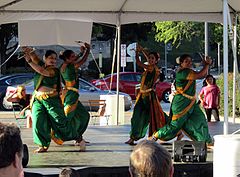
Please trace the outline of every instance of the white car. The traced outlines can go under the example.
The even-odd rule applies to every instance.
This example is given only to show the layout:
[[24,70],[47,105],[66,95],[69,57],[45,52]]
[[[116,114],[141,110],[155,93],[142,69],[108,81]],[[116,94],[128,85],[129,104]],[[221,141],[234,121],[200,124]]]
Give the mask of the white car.
[[[88,111],[89,109],[89,100],[100,100],[100,95],[116,94],[116,92],[115,91],[111,91],[111,92],[97,88],[88,82],[83,79],[80,78],[79,81],[79,99]],[[17,86],[10,86],[7,88],[6,95],[3,100],[3,104],[4,108],[8,110],[12,110],[12,103],[7,101],[6,99],[10,93],[11,92],[16,89]],[[124,95],[124,99],[125,111],[127,111],[131,109],[133,104],[132,105],[132,100],[130,96],[128,94],[120,92],[119,94],[122,95]],[[34,90],[34,85],[33,80],[31,80],[21,85],[24,85],[26,89],[26,93],[28,94],[32,94]],[[93,111],[97,111],[98,109],[97,107],[93,108],[92,106],[91,110]]]

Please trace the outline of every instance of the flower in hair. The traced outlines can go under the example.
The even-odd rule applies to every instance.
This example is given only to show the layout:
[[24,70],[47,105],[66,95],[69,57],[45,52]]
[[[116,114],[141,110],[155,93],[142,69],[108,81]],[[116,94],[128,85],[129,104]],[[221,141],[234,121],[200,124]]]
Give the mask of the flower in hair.
[[59,54],[62,55],[63,55],[64,51],[60,51]]
[[180,64],[180,57],[177,57],[176,59],[176,63],[179,64]]

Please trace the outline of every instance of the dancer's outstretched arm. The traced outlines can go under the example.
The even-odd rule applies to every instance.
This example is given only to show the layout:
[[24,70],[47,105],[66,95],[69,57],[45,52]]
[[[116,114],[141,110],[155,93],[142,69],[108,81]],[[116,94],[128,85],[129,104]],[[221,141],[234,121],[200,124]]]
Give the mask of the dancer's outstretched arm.
[[148,65],[142,63],[139,59],[139,54],[141,51],[147,60],[148,60],[148,57],[142,46],[138,45],[137,44],[136,53],[136,62],[139,67],[146,69],[148,68]]
[[36,54],[32,54],[35,52],[28,53],[29,50],[27,50],[29,49],[25,50],[25,59],[26,61],[32,68],[34,70],[40,74],[44,76],[51,77],[53,77],[55,75],[55,71],[53,69],[45,68],[42,66],[41,66],[34,62],[36,58],[37,55]]
[[74,64],[75,64],[75,68],[79,68],[82,64],[84,64],[87,59],[90,52],[90,45],[88,43],[84,43],[84,50],[83,48],[84,52],[83,56],[81,60],[77,60]]
[[194,80],[201,79],[205,77],[206,77],[206,76],[208,72],[209,67],[212,63],[212,62],[211,58],[207,56],[207,58],[206,56],[204,60],[203,58],[203,62],[204,66],[201,71],[197,72],[194,71],[193,76],[192,74],[192,79]]

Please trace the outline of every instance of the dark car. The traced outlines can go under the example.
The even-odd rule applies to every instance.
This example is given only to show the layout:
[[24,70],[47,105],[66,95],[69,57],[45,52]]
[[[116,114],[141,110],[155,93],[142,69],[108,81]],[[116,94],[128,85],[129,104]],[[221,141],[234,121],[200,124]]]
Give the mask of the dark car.
[[2,110],[6,110],[2,103],[3,103],[3,100],[5,96],[7,87],[10,86],[16,85],[20,85],[27,81],[32,79],[34,75],[33,73],[15,73],[17,74],[5,75],[0,77],[0,109]]
[[[136,86],[140,83],[141,79],[141,74],[143,73],[133,72],[121,72],[119,75],[119,91],[122,92],[126,93],[130,95],[132,99],[136,100]],[[103,90],[116,90],[117,84],[117,77],[116,73],[114,73],[112,79],[112,83],[110,86],[111,80],[111,75],[109,75],[102,79],[92,80],[91,83],[97,87]],[[160,82],[156,83],[156,92],[158,96],[159,100],[163,100],[163,101],[168,103],[169,101],[169,95],[171,92],[171,83],[167,82]]]

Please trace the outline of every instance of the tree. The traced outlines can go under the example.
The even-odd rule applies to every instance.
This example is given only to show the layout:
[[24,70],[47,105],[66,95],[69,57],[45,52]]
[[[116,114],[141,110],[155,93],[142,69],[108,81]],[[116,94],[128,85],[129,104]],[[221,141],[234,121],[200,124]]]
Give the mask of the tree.
[[196,37],[201,37],[203,34],[203,27],[202,23],[186,22],[180,22],[167,21],[163,22],[157,22],[155,23],[156,29],[156,33],[155,38],[157,41],[166,43],[170,41],[174,46],[179,47],[181,43],[183,40],[187,40],[190,41]]
[[[156,32],[155,39],[158,41],[166,43],[170,41],[171,41],[174,46],[179,47],[182,41],[185,40],[191,41],[194,39],[198,38],[202,39],[202,41],[201,45],[203,45],[204,28],[204,24],[200,22],[178,22],[166,21],[164,22],[156,22],[155,24],[156,28]],[[209,33],[210,41],[209,39],[210,47],[215,48],[216,48],[217,44],[218,43],[222,44],[223,40],[222,36],[223,34],[223,29],[222,24],[216,23],[209,23]],[[240,31],[240,25],[238,24],[237,29],[238,34]],[[238,37],[238,45],[240,41]],[[240,53],[240,49],[238,49],[238,53]]]

